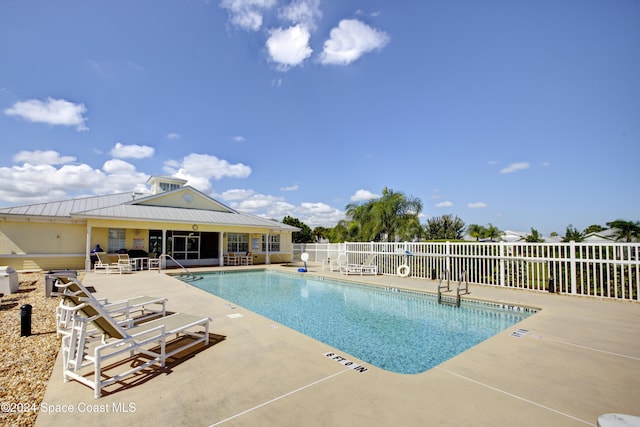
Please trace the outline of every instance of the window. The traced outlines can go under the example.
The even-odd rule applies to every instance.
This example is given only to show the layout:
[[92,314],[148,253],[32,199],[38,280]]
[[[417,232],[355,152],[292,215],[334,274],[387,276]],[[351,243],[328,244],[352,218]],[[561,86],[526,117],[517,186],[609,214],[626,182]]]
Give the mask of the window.
[[235,253],[236,252],[249,252],[249,235],[247,234],[233,233],[229,233],[227,239],[227,252]]
[[181,185],[173,183],[160,182],[159,185],[161,190],[168,192],[169,191],[175,190],[181,188]]
[[[271,252],[279,252],[280,250],[280,235],[269,235],[269,246],[268,251]],[[262,250],[263,252],[267,252],[266,240],[266,236],[264,234],[262,237]]]
[[116,252],[122,249],[126,249],[125,238],[125,229],[108,229],[108,252]]

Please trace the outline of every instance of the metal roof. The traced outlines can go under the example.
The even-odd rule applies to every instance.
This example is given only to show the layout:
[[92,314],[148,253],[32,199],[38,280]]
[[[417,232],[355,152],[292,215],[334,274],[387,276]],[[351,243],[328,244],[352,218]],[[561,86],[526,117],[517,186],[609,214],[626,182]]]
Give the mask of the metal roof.
[[128,204],[122,204],[83,212],[73,213],[73,217],[137,220],[143,221],[172,222],[219,225],[256,227],[292,231],[298,231],[298,228],[272,220],[239,212],[226,212],[197,209]]
[[129,193],[122,193],[81,198],[62,201],[48,202],[43,203],[4,208],[0,208],[0,214],[10,215],[29,216],[62,217],[70,217],[71,213],[84,211],[121,204],[131,201],[137,194],[131,192]]
[[[298,231],[298,228],[272,220],[240,212],[229,208],[228,212],[216,210],[197,209],[135,204],[139,199],[148,202],[154,196],[140,197],[139,193],[130,192],[117,194],[90,197],[5,208],[0,208],[0,215],[9,215],[35,217],[60,218],[88,218],[115,219],[154,222],[166,222],[208,224],[222,226],[238,226],[264,228],[283,231]],[[225,206],[211,198],[210,200],[220,206]],[[189,187],[184,187],[185,190],[194,190]]]

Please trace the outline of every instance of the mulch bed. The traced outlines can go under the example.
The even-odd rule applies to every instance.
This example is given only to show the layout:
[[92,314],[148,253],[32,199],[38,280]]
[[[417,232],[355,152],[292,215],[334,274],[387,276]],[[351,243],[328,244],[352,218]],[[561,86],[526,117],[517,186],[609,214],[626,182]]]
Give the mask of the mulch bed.
[[[57,298],[46,298],[44,288],[44,273],[19,273],[19,291],[13,294],[3,295],[0,309],[0,426],[33,426],[45,393],[47,384],[52,372],[61,342],[56,333],[55,309],[59,302]],[[21,336],[21,307],[26,304],[32,305],[31,336]]]

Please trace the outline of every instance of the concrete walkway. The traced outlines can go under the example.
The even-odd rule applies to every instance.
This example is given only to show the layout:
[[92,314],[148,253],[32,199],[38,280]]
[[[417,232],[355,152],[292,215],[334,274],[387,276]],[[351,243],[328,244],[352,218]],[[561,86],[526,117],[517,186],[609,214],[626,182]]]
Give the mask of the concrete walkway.
[[[468,297],[538,307],[542,311],[437,367],[418,375],[403,375],[385,371],[263,317],[200,290],[157,271],[125,275],[87,274],[83,283],[96,288],[96,296],[117,299],[140,295],[167,296],[169,310],[211,316],[212,345],[162,369],[151,369],[148,374],[108,387],[106,395],[96,401],[90,389],[76,382],[63,383],[60,354],[35,426],[73,426],[174,425],[197,426],[395,426],[574,426],[595,425],[599,416],[606,413],[640,414],[640,304],[473,286]],[[321,275],[375,284],[436,292],[436,282],[391,276],[363,277],[324,272],[320,267],[310,266],[308,275]],[[325,356],[330,351],[368,367],[365,373],[356,372]],[[530,331],[520,339],[510,334],[519,327]],[[270,267],[294,273],[296,268],[274,265]]]

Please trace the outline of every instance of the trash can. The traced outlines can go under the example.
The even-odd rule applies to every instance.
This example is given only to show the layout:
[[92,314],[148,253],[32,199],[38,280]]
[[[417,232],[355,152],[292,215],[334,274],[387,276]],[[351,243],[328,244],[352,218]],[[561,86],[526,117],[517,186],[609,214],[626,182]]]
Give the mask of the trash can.
[[57,287],[55,286],[55,282],[58,277],[68,277],[77,278],[77,270],[50,270],[45,276],[45,297],[51,297],[52,292],[57,292]]
[[32,311],[32,307],[30,304],[26,304],[21,307],[21,336],[31,336]]
[[8,294],[12,294],[18,292],[19,286],[18,274],[13,267],[9,266],[0,266],[0,293]]

